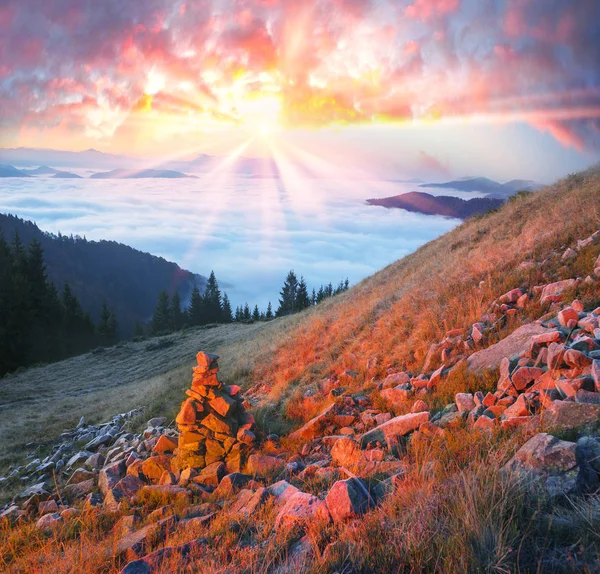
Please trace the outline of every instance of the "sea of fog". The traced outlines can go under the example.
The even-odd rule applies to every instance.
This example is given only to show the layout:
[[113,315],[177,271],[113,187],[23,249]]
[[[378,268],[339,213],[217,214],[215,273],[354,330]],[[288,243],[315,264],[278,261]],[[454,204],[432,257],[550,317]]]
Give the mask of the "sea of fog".
[[[0,212],[13,214],[36,223],[43,231],[84,236],[89,240],[115,240],[168,259],[196,273],[208,275],[213,269],[223,289],[227,291],[234,306],[246,302],[265,307],[268,301],[277,302],[279,290],[287,272],[291,269],[304,276],[310,288],[347,278],[353,284],[456,226],[459,220],[409,213],[403,210],[370,206],[365,203],[366,198],[391,196],[419,189],[414,184],[374,181],[299,180],[286,182],[273,179],[253,179],[227,175],[213,177],[209,179],[70,180],[47,178],[8,178],[0,181]],[[443,190],[421,189],[438,196]],[[475,195],[452,193],[458,196],[471,197]]]

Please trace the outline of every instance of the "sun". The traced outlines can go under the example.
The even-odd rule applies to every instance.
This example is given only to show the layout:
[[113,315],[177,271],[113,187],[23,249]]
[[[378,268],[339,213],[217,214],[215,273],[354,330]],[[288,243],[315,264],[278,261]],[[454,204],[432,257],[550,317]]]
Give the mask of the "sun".
[[256,95],[258,96],[247,97],[240,101],[237,106],[241,121],[254,135],[262,137],[268,137],[274,134],[280,128],[279,119],[281,108],[281,101],[277,96],[271,95]]

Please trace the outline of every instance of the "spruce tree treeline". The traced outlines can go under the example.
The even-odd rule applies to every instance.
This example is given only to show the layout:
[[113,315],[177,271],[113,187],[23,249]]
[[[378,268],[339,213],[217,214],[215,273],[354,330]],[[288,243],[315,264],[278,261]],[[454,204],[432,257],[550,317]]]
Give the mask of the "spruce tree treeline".
[[16,233],[11,244],[0,233],[0,376],[22,367],[59,360],[85,352],[99,345],[109,345],[116,342],[118,326],[115,315],[104,301],[97,329],[89,314],[84,312],[80,303],[73,293],[69,284],[65,283],[60,293],[48,278],[41,243],[34,238],[27,248]]
[[[196,285],[192,291],[189,304],[186,310],[182,310],[179,295],[176,291],[170,300],[166,290],[159,293],[158,300],[150,326],[150,333],[154,335],[167,334],[187,326],[198,326],[216,323],[228,323],[235,322],[246,323],[271,320],[276,316],[283,316],[301,311],[326,299],[348,290],[349,286],[348,279],[342,280],[335,288],[332,283],[321,286],[310,294],[306,282],[302,276],[298,279],[295,273],[292,269],[286,278],[280,294],[279,307],[275,314],[270,301],[265,311],[260,311],[258,304],[251,308],[249,304],[239,305],[233,312],[227,293],[221,293],[215,274],[211,272],[205,291],[202,295]],[[136,337],[143,332],[142,326],[136,325]]]
[[318,290],[313,289],[310,295],[305,279],[301,276],[299,280],[292,269],[288,274],[280,293],[279,306],[275,315],[270,301],[265,312],[260,310],[256,304],[252,312],[248,303],[237,307],[234,316],[235,322],[244,322],[267,321],[279,316],[283,316],[299,312],[311,306],[319,303],[325,299],[349,290],[349,279],[342,280],[335,288],[331,282],[327,285],[321,285]]
[[283,316],[299,312],[311,306],[319,303],[325,299],[343,293],[349,289],[349,279],[342,280],[335,288],[331,282],[327,286],[321,285],[317,291],[313,287],[311,295],[309,295],[307,285],[302,275],[299,281],[293,269],[288,274],[286,278],[280,294],[279,307],[276,313],[277,316]]
[[[233,321],[232,311],[230,301],[226,293],[222,295],[214,272],[211,272],[204,292],[202,295],[196,284],[192,291],[187,309],[182,309],[180,295],[176,290],[171,297],[164,290],[159,293],[157,304],[150,325],[150,332],[154,335],[161,335],[180,330],[187,326],[200,326],[215,323],[229,323]],[[136,330],[136,336],[140,336],[143,330],[140,325]]]

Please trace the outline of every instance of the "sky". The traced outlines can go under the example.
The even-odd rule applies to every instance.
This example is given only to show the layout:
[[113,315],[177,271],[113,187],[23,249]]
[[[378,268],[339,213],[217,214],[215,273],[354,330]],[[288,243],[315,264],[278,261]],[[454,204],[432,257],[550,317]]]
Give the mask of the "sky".
[[485,175],[503,180],[518,176],[548,182],[600,159],[600,2],[594,0],[161,0],[0,0],[0,145],[80,150],[89,148],[154,158],[192,157],[199,153],[279,156],[285,144],[343,166],[344,162],[361,163],[366,171],[376,162],[392,162],[407,176],[426,174],[437,179],[470,175]]

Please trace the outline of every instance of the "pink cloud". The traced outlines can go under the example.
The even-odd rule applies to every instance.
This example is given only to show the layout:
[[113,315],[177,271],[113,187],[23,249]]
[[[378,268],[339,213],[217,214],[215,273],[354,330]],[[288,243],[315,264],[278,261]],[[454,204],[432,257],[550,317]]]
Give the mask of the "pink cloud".
[[460,0],[416,0],[405,9],[404,13],[407,17],[424,21],[428,21],[438,16],[442,16],[454,12],[459,8]]
[[539,120],[532,122],[532,125],[541,131],[549,133],[556,140],[566,147],[571,147],[579,151],[582,151],[586,149],[586,143],[583,137],[578,134],[575,130],[570,127],[566,123],[552,120]]

